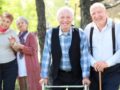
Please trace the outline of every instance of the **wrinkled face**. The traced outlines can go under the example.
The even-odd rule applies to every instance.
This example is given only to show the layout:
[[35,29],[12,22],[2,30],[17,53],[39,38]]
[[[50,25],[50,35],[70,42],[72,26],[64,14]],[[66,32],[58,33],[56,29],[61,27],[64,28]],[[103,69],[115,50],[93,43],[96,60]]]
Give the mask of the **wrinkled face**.
[[24,20],[19,20],[17,23],[17,27],[20,31],[21,32],[26,31],[28,28],[28,26]]
[[101,7],[96,7],[92,8],[90,12],[93,22],[95,22],[97,25],[101,25],[106,23],[107,15],[107,13],[105,9]]
[[12,22],[9,18],[3,17],[1,19],[0,25],[1,25],[3,29],[8,29],[10,26]]
[[64,12],[61,12],[58,19],[60,26],[63,31],[69,30],[70,26],[71,28],[73,18],[70,12],[66,11],[62,11]]

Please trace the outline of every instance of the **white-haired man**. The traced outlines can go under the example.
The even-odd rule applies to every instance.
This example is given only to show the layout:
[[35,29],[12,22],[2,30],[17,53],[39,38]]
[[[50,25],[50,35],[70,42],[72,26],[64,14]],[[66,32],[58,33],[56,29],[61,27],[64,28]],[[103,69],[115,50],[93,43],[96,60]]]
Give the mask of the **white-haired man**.
[[[84,34],[83,31],[73,27],[72,22],[74,17],[74,13],[72,9],[68,7],[63,7],[59,9],[57,13],[57,17],[59,24],[59,26],[50,30],[47,30],[44,47],[42,59],[42,63],[41,78],[40,83],[43,83],[43,81],[46,85],[48,82],[48,74],[49,66],[51,62],[51,57],[52,59],[51,70],[53,82],[53,85],[73,85],[90,84],[89,78],[89,74],[90,66],[88,52],[88,46],[87,39]],[[65,88],[55,88],[52,90],[65,90]],[[68,90],[79,90],[81,89],[75,88],[71,88]],[[81,90],[83,90],[82,88]]]
[[120,82],[120,24],[114,22],[108,17],[107,12],[105,7],[102,3],[98,3],[98,2],[91,5],[90,10],[90,14],[92,18],[92,22],[86,26],[85,31],[85,32],[88,37],[88,39],[90,43],[91,60],[91,67],[92,65],[91,72],[91,81],[90,90],[99,90],[99,85],[98,72],[102,72],[102,90],[118,90]]

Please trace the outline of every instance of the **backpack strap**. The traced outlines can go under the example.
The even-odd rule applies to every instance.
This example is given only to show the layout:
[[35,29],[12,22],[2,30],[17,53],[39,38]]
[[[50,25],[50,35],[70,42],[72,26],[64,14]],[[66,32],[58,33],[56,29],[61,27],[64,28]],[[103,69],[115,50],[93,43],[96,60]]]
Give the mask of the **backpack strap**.
[[[115,36],[115,24],[116,23],[112,22],[112,37],[113,49],[113,53],[114,55],[116,51],[115,47],[116,45]],[[90,45],[90,51],[92,56],[93,54],[92,43],[92,39],[94,27],[91,27],[90,32],[90,33],[89,37],[90,35],[89,39]]]

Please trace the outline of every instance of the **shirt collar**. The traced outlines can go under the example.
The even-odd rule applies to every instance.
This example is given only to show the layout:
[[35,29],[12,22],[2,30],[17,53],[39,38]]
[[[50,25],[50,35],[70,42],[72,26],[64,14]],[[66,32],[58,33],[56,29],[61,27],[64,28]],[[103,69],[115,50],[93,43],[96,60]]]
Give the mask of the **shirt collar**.
[[[112,20],[113,19],[109,18],[108,17],[107,22],[104,28],[103,29],[107,28],[112,26]],[[93,21],[92,23],[94,28],[98,29],[95,23]]]
[[64,35],[72,35],[72,28],[71,26],[68,32],[63,32],[59,26],[59,36]]

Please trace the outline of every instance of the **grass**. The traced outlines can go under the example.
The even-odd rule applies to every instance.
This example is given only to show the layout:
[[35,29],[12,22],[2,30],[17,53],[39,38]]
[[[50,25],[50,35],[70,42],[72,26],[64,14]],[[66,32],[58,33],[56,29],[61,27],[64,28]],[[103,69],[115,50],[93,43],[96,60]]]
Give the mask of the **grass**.
[[16,79],[15,90],[20,90],[19,87],[18,79],[17,81]]

